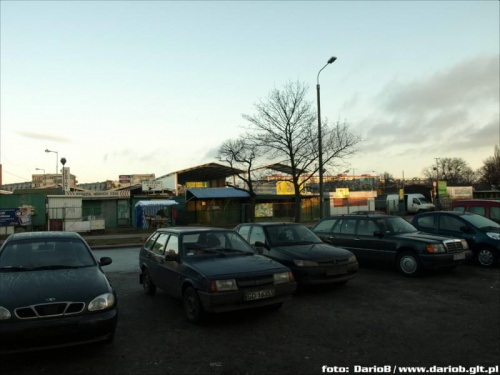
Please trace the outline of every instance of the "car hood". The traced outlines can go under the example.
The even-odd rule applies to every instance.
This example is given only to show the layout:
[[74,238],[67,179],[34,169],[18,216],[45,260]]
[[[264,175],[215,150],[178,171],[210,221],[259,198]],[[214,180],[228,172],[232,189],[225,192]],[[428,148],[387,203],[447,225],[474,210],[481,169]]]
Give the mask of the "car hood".
[[289,269],[279,263],[261,255],[230,255],[223,257],[214,257],[202,259],[193,259],[187,262],[191,268],[208,278],[222,277],[238,277],[254,275],[261,275],[265,274],[290,271]]
[[291,259],[295,259],[319,261],[324,261],[346,259],[350,257],[353,253],[347,250],[322,243],[313,243],[315,244],[286,246],[280,246],[272,247],[272,251],[274,251],[285,255]]
[[392,236],[393,237],[406,239],[419,240],[423,242],[441,242],[443,241],[453,239],[451,238],[458,239],[454,237],[453,237],[435,234],[433,234],[422,232],[411,232],[413,233],[408,233],[400,234]]
[[112,289],[107,279],[98,267],[85,267],[87,268],[51,270],[45,270],[18,272],[0,272],[0,306],[13,308],[42,303],[69,301],[87,303],[99,295],[107,292],[111,292]]

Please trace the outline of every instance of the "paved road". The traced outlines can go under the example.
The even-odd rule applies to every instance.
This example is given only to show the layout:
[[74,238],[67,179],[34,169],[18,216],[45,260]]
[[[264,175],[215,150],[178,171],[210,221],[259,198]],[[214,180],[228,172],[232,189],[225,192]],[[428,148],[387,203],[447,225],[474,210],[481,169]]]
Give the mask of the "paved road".
[[[0,373],[12,375],[23,374],[198,374],[225,375],[262,374],[322,374],[322,366],[349,366],[352,372],[355,365],[368,366],[493,366],[498,364],[500,356],[500,322],[498,318],[500,307],[500,269],[482,269],[472,266],[462,266],[453,272],[432,274],[416,279],[406,278],[391,270],[378,268],[361,268],[357,277],[342,287],[300,291],[278,312],[255,311],[214,316],[201,326],[186,322],[181,304],[160,291],[154,296],[145,296],[138,282],[138,272],[109,272],[109,277],[118,293],[120,309],[120,318],[114,344],[102,347],[83,347],[45,352],[14,355],[0,359]],[[134,248],[122,251],[110,250],[110,254],[115,256],[115,265],[122,264],[122,258],[135,257]],[[98,250],[97,254],[109,254]]]
[[106,273],[119,272],[139,272],[139,253],[140,247],[125,247],[127,248],[106,249],[102,249],[92,250],[98,259],[102,257],[111,257],[113,261],[110,265],[103,267],[103,268]]

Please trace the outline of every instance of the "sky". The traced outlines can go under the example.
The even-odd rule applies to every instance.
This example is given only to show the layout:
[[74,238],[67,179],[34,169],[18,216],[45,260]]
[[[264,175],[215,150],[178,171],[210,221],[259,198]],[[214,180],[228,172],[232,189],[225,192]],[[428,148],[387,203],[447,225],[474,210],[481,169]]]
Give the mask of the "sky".
[[[474,170],[479,169],[500,143],[500,25],[499,1],[201,1],[10,1],[0,0],[0,156],[4,184],[29,181],[34,173],[56,173],[56,160],[63,157],[80,184],[118,179],[118,175],[153,173],[157,176],[216,161],[215,155],[222,142],[240,137],[248,123],[241,115],[255,115],[255,104],[265,99],[273,89],[280,89],[290,82],[301,81],[309,86],[308,98],[316,110],[316,75],[332,55],[338,59],[320,73],[322,121],[348,123],[351,131],[361,137],[356,154],[343,164],[328,170],[326,174],[336,174],[348,169],[356,174],[389,172],[396,178],[422,177],[422,170],[435,164],[435,158],[462,158]],[[45,153],[46,148],[58,153]]]

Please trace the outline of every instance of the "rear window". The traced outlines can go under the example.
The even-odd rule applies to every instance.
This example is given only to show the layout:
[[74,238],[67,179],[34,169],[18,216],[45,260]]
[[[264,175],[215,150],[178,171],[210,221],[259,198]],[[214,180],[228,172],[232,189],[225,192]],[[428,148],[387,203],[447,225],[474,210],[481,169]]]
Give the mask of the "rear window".
[[453,211],[464,212],[465,212],[465,206],[455,206],[453,209]]

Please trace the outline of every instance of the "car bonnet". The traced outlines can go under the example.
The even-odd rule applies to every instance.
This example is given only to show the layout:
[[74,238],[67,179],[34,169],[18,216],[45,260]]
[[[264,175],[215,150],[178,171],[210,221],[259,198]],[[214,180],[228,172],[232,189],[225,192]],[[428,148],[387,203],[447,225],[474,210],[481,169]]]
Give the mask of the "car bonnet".
[[1,288],[0,305],[9,308],[21,307],[36,304],[52,302],[61,302],[68,301],[88,303],[94,298],[101,294],[109,292],[112,290],[108,281],[100,269],[96,266],[81,268],[71,269],[26,271],[20,272],[0,272],[0,282]]
[[241,277],[245,275],[251,275],[264,274],[289,271],[288,269],[279,263],[272,260],[266,257],[252,254],[253,255],[230,255],[223,257],[205,257],[203,258],[191,259],[187,262],[191,268],[208,278],[223,277],[227,277],[232,276],[237,277]]
[[336,260],[341,259],[346,259],[353,255],[351,252],[345,249],[322,243],[313,243],[315,244],[303,245],[277,246],[272,246],[272,251],[275,251],[285,255],[291,259],[296,259],[320,261],[326,261],[334,259]]

